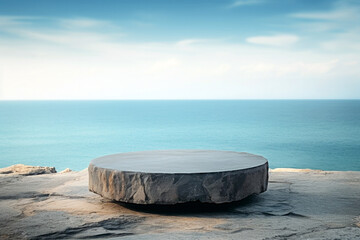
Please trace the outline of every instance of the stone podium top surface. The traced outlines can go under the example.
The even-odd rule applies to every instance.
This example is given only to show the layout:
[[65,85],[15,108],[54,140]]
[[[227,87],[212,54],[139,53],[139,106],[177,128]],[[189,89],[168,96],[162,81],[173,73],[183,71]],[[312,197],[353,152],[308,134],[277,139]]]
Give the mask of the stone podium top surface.
[[220,172],[247,169],[263,165],[268,161],[265,158],[261,156],[243,152],[204,150],[158,150],[154,151],[147,151],[123,153],[108,155],[94,159],[90,163],[97,167],[120,171],[133,172],[158,173],[201,173]]

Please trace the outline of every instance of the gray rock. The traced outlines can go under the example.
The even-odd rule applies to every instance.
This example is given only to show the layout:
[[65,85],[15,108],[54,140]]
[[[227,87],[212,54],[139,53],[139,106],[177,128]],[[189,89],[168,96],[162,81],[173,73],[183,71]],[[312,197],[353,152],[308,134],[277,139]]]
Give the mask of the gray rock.
[[268,183],[268,164],[266,159],[260,156],[246,153],[223,151],[195,150],[170,150],[166,151],[148,151],[110,155],[95,159],[90,164],[88,168],[89,174],[89,190],[109,199],[128,203],[143,204],[173,204],[189,202],[224,203],[238,201],[250,195],[266,191]]
[[[0,174],[0,239],[108,239],[262,239],[360,239],[360,172],[322,171],[317,170],[285,169],[269,170],[269,185],[266,192],[226,206],[213,204],[209,209],[198,209],[199,204],[192,208],[187,205],[179,206],[178,211],[172,211],[173,206],[160,210],[155,206],[151,205],[131,207],[108,200],[88,191],[88,169],[79,172],[75,171],[64,174],[48,174],[25,176],[10,174]],[[144,213],[142,209],[147,209]]]
[[32,175],[45,174],[56,173],[55,167],[50,167],[34,166],[30,166],[22,164],[17,164],[4,168],[0,169],[0,174],[9,174],[28,175]]
[[67,168],[65,169],[64,170],[59,172],[59,173],[63,174],[64,173],[68,173],[73,171],[69,168]]

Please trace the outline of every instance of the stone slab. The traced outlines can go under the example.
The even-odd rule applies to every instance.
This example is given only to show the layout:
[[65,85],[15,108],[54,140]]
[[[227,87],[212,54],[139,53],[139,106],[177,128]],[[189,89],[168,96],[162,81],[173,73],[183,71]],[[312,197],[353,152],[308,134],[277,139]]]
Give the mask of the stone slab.
[[150,151],[115,154],[94,159],[88,167],[89,175],[89,190],[106,198],[122,202],[140,204],[173,204],[191,202],[224,203],[238,201],[250,195],[266,191],[268,183],[268,161],[261,156],[240,152],[204,150],[164,150],[162,151]]

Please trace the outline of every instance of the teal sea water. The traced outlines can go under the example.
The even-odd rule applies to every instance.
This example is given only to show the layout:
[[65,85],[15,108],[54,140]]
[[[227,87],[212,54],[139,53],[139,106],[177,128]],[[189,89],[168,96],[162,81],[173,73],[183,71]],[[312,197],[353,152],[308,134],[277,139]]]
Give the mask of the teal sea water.
[[0,101],[0,167],[21,163],[32,165],[55,166],[59,171],[68,167],[74,170],[83,170],[93,158],[103,155],[122,152],[161,149],[208,149],[244,151],[262,155],[268,159],[271,168],[287,167],[332,170],[360,170],[360,100],[231,100],[227,101],[206,100],[202,101]]

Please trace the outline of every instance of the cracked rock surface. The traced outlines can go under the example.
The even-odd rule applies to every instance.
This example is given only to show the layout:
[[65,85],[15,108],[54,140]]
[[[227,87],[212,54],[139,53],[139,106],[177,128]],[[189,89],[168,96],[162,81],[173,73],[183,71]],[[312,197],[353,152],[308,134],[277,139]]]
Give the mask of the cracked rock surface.
[[79,239],[86,238],[109,239],[244,239],[360,239],[360,172],[338,172],[285,169],[270,170],[268,190],[260,195],[251,196],[239,202],[219,205],[209,204],[164,206],[150,207],[116,203],[88,191],[88,175],[87,171],[25,176],[19,175],[0,175],[0,239]]

